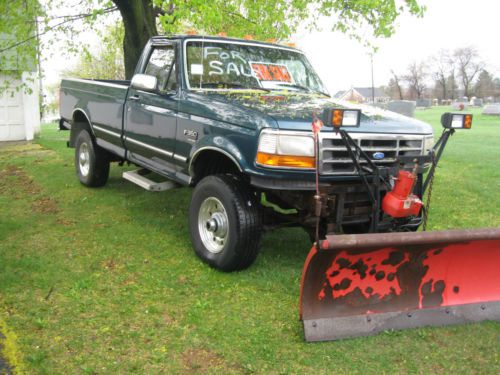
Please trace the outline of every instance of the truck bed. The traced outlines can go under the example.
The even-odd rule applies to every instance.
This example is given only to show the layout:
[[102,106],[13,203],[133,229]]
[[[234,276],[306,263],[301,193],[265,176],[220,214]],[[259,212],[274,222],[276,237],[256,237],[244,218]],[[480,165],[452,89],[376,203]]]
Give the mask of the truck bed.
[[100,143],[103,142],[108,148],[121,155],[123,151],[121,147],[121,142],[123,109],[130,81],[120,80],[80,79],[62,79],[60,93],[60,108],[61,118],[68,123],[73,119],[74,112],[78,110],[86,114],[88,122],[92,124],[92,129]]

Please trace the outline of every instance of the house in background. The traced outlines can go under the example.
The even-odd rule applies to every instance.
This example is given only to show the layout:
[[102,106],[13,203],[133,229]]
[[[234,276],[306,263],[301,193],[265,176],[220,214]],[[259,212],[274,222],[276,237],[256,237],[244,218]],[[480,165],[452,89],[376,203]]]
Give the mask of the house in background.
[[15,48],[8,48],[16,43],[17,39],[10,35],[0,34],[0,50],[7,49],[0,53],[0,141],[32,140],[36,134],[40,132],[40,114],[38,68],[36,51],[37,47],[36,42],[22,44]]
[[[358,103],[372,103],[372,87],[352,87],[351,89],[344,91],[339,91],[332,97],[335,99],[348,101]],[[374,103],[386,103],[390,101],[390,97],[380,88],[374,88]]]

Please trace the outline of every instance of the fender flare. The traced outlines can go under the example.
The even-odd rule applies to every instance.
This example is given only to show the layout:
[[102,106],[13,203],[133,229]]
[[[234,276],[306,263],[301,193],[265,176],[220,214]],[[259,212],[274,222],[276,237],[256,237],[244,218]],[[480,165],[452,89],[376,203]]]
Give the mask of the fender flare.
[[96,138],[94,131],[92,124],[92,123],[89,116],[85,110],[79,107],[75,107],[73,111],[72,110],[72,114],[71,118],[73,122],[75,115],[78,111],[79,112],[83,114],[87,121],[87,122],[89,125],[91,132],[95,139],[95,136]]
[[247,162],[243,155],[235,144],[225,137],[218,135],[211,135],[206,137],[205,137],[195,144],[190,153],[188,170],[190,176],[193,176],[194,171],[193,171],[195,162],[198,156],[204,152],[209,150],[218,152],[230,159],[241,173],[247,168]]

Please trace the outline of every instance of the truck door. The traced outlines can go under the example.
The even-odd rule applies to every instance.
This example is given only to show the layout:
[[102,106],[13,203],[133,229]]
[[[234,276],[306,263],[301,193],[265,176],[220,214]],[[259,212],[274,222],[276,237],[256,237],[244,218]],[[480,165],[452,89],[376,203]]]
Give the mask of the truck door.
[[164,44],[156,46],[153,45],[143,73],[157,78],[157,89],[151,92],[130,88],[126,99],[124,111],[124,143],[129,153],[129,159],[161,172],[170,174],[175,172],[172,163],[175,141],[177,122],[177,109],[179,96],[177,84],[177,74],[178,70],[175,44]]

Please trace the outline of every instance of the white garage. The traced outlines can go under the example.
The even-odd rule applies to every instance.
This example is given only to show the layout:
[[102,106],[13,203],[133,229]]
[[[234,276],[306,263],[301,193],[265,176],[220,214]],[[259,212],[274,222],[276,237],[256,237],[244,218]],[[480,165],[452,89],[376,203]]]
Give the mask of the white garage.
[[[36,74],[32,72],[23,72],[20,79],[14,74],[3,71],[0,75],[0,141],[32,140],[36,134],[40,133],[40,112],[38,83]],[[1,89],[8,86],[7,90]]]

